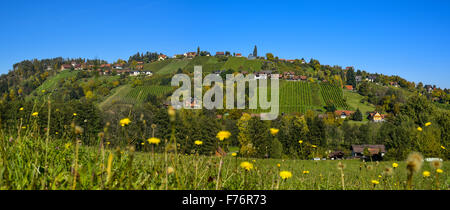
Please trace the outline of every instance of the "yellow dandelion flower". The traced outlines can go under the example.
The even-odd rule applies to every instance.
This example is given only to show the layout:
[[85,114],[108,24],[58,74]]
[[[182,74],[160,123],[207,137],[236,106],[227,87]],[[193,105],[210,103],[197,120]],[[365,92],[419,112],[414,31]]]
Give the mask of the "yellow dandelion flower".
[[380,178],[382,178],[382,176],[380,175],[377,176]]
[[436,169],[436,172],[439,173],[443,173],[443,170],[441,169]]
[[145,145],[145,142],[142,142],[141,145]]
[[416,129],[420,132],[422,132],[424,130],[420,127],[419,127]]
[[270,128],[270,132],[272,135],[276,135],[279,131],[279,129],[274,128]]
[[245,162],[247,161],[243,162],[240,164],[240,167],[248,171],[252,170],[253,168],[253,164],[252,164],[249,162]]
[[73,113],[73,116],[77,116],[77,113]]
[[317,146],[315,145],[311,145],[312,148],[317,148]]
[[171,174],[176,170],[172,167],[168,167],[167,170],[167,174]]
[[40,91],[43,93],[44,93],[47,91],[45,90]]
[[110,144],[109,140],[108,142],[106,142],[107,145],[111,145]]
[[254,162],[256,162],[256,160],[251,160]]
[[33,114],[32,112],[32,116],[38,116],[39,113],[38,112],[34,112]]
[[131,124],[131,120],[128,118],[123,118],[125,119],[121,119],[120,122],[120,123],[122,127],[129,124],[130,122]]
[[392,167],[395,168],[397,168],[398,167],[398,163],[392,163]]
[[22,107],[18,110],[23,111],[25,109]]
[[304,173],[302,174],[309,174],[310,172],[306,170],[302,172]]
[[281,171],[280,174],[280,176],[283,180],[288,179],[292,177],[292,173],[288,171]]
[[423,173],[423,177],[429,177],[430,176],[430,172],[428,171],[424,171]]
[[70,143],[66,143],[65,146],[66,149],[69,149],[72,144]]
[[447,149],[443,146],[440,147],[444,150]]
[[60,133],[59,132],[55,132],[56,135]]
[[22,129],[25,129],[26,127],[27,126],[22,126]]
[[202,145],[204,143],[202,141],[198,140],[194,142],[196,146],[197,145]]
[[375,185],[379,184],[379,181],[377,180],[372,180],[371,183]]
[[237,155],[237,153],[232,153],[231,155],[234,157],[238,156]]
[[299,140],[299,144],[302,144],[304,142],[301,140]]
[[277,167],[280,168],[281,166],[281,164],[277,164]]
[[221,141],[225,140],[223,139],[228,139],[231,135],[232,134],[228,131],[222,131],[218,132],[218,133],[216,137],[217,138]]
[[160,143],[160,139],[153,137],[151,139],[150,137],[147,141],[150,143],[148,144],[159,144]]
[[433,123],[429,122],[428,122],[424,125],[427,127],[431,125]]

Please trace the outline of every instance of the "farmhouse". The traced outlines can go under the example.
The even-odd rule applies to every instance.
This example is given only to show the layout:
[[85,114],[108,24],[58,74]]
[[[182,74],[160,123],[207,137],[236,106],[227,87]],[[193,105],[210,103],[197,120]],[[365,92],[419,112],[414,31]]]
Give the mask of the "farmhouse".
[[291,71],[292,72],[283,72],[283,79],[288,80],[292,80],[294,78],[295,74],[295,73]]
[[235,57],[242,57],[242,54],[241,53],[237,53],[236,52]]
[[373,121],[374,122],[384,122],[385,120],[386,115],[382,114],[381,114],[378,112],[373,112],[369,114],[369,119]]
[[139,76],[141,75],[152,76],[153,73],[150,71],[135,71],[129,76]]
[[373,82],[375,81],[377,77],[374,75],[369,75],[366,79],[366,81]]
[[373,145],[365,144],[363,145],[352,145],[351,147],[352,153],[352,157],[356,157],[363,158],[367,159],[368,157],[363,154],[365,153],[364,151],[368,152],[369,158],[371,157],[372,160],[381,160],[385,154],[386,152],[385,145]]
[[353,113],[354,115],[354,111],[342,110],[339,110],[335,111],[336,116],[341,118],[342,119],[347,119],[345,118],[350,117]]
[[351,85],[345,85],[344,89],[345,88],[347,90],[353,91],[353,86]]
[[118,64],[120,63],[116,64],[113,66],[113,69],[118,69],[116,70],[123,69],[123,64]]
[[196,56],[196,52],[188,52],[184,54],[184,57],[191,58],[197,57]]
[[432,93],[433,89],[433,86],[429,85],[425,85],[424,87],[427,91],[428,93]]
[[224,56],[226,54],[223,52],[216,52],[216,56]]
[[68,64],[64,64],[62,65],[61,66],[61,70],[65,70],[70,69],[74,66]]
[[166,59],[168,57],[166,55],[162,54],[158,56],[158,61],[161,61]]
[[389,82],[390,85],[395,87],[399,87],[398,82]]

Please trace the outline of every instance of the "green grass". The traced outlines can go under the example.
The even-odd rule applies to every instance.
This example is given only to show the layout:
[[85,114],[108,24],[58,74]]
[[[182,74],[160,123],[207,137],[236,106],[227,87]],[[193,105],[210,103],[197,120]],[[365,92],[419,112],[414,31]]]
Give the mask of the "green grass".
[[223,66],[221,69],[225,70],[232,69],[236,71],[244,71],[253,72],[261,70],[262,62],[259,60],[248,60],[247,58],[243,57],[229,57],[227,61]]
[[193,72],[194,70],[194,66],[199,65],[201,65],[203,73],[210,73],[221,69],[225,62],[220,62],[216,57],[212,56],[199,56],[201,57],[196,57],[190,60],[188,64],[186,65],[184,69],[190,72]]
[[[74,77],[76,76],[78,72],[77,71],[65,70],[49,78],[42,84],[31,93],[30,96],[35,94],[33,93],[35,93],[38,95],[43,95],[49,92],[50,92],[58,87],[60,81],[63,81],[72,77]],[[45,90],[45,93],[41,92]]]
[[178,69],[183,69],[189,62],[189,60],[173,60],[173,61],[161,68],[155,73],[158,74],[167,74],[176,73]]
[[167,60],[152,62],[153,63],[148,63],[144,65],[144,70],[148,71],[157,72],[161,70],[161,69],[175,60],[172,59],[165,59]]
[[[342,184],[341,173],[337,166],[339,161],[286,160],[272,159],[249,159],[242,157],[235,158],[228,156],[224,158],[221,170],[217,169],[222,158],[213,156],[177,155],[168,152],[152,153],[152,145],[143,145],[148,152],[137,152],[113,147],[105,142],[104,146],[98,146],[89,147],[76,144],[74,139],[49,139],[48,143],[42,138],[33,138],[29,135],[11,136],[2,134],[0,145],[0,190],[156,190],[287,190],[406,190],[405,180],[407,176],[406,163],[401,161],[397,162],[400,166],[389,175],[384,172],[385,168],[391,167],[392,161],[375,163],[371,162],[364,163],[356,160],[350,160],[340,161],[346,166],[343,170],[344,176],[344,185]],[[413,189],[431,189],[450,190],[450,178],[447,173],[450,169],[450,162],[446,161],[441,168],[444,172],[437,177],[435,170],[427,163],[413,176],[412,183]],[[283,181],[279,175],[280,171],[288,171],[292,173],[292,177]],[[242,161],[248,161],[253,166],[248,172],[239,166]],[[421,175],[423,171],[431,171],[431,176],[425,178]],[[376,180],[380,184],[373,185],[371,180]],[[163,144],[155,148],[161,152]],[[217,182],[218,171],[222,172]]]
[[124,99],[128,93],[132,90],[131,85],[122,85],[112,90],[110,96],[109,96],[103,101],[99,104],[99,108],[103,109],[104,108],[114,103],[122,101],[123,97]]
[[361,103],[361,101],[364,97],[361,95],[352,91],[344,90],[344,98],[345,98],[350,110],[354,110],[355,111],[359,108],[361,112],[362,112],[364,116],[366,112],[371,112],[375,110],[375,106],[369,103]]

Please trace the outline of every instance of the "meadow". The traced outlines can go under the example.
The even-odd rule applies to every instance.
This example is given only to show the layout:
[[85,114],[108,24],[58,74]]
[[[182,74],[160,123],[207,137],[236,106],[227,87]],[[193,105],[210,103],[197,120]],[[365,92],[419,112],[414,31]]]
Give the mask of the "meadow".
[[[408,184],[407,162],[403,161],[364,162],[357,160],[326,160],[322,161],[282,159],[255,159],[242,157],[239,153],[229,154],[223,157],[213,156],[199,156],[195,151],[189,155],[182,155],[177,153],[176,149],[162,146],[171,144],[153,139],[143,142],[144,152],[136,152],[133,147],[113,147],[101,134],[98,138],[98,145],[94,146],[82,145],[80,141],[68,138],[58,139],[35,137],[31,130],[23,130],[14,135],[8,135],[2,131],[0,142],[0,190],[7,190],[402,190],[406,189],[425,190],[450,190],[450,178],[448,174],[450,163],[447,161],[440,165],[438,170],[426,161],[412,175],[411,183]],[[75,128],[76,135],[81,135],[79,131]],[[203,145],[197,144],[198,149]]]

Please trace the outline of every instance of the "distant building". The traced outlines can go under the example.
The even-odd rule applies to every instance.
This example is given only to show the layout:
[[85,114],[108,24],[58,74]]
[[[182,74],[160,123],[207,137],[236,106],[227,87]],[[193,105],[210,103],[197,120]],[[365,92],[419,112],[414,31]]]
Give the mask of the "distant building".
[[354,115],[354,111],[342,110],[339,110],[335,111],[336,116],[337,116],[342,119],[347,119],[345,118],[350,117],[353,113]]
[[374,75],[369,75],[366,79],[366,81],[373,82],[375,81],[377,77]]
[[390,85],[395,87],[399,87],[398,82],[389,82]]
[[158,61],[161,61],[167,59],[167,56],[163,54],[158,56]]
[[374,122],[384,122],[385,120],[386,115],[382,114],[381,114],[378,112],[373,112],[369,114],[369,119]]
[[242,57],[242,54],[241,53],[237,53],[236,52],[235,57]]
[[216,56],[224,56],[226,54],[223,52],[216,52]]
[[72,69],[73,66],[68,64],[64,64],[62,65],[61,66],[61,70],[65,70]]
[[192,58],[196,57],[196,52],[188,52],[183,55],[188,58]]
[[432,93],[433,89],[434,89],[432,85],[425,85],[424,87],[428,93]]
[[254,60],[258,58],[252,54],[249,54],[248,59],[249,60]]
[[[381,160],[385,154],[386,152],[385,145],[373,145],[366,144],[362,145],[352,145],[351,147],[352,153],[352,157],[357,157],[367,159],[371,158],[371,160]],[[364,153],[365,149],[368,153],[369,157],[365,156]]]
[[351,85],[345,85],[344,88],[348,90],[353,91],[353,86]]

